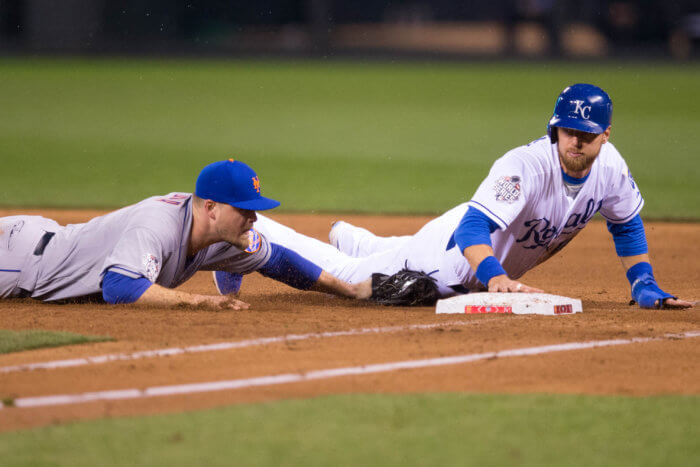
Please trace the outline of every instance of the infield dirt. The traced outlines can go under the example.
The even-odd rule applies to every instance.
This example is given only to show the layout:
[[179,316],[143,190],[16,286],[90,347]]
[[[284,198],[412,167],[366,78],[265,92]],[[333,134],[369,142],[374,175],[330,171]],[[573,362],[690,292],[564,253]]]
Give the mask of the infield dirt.
[[[0,329],[44,329],[112,336],[117,341],[0,355],[0,367],[65,359],[276,336],[419,324],[439,324],[431,328],[294,340],[236,349],[120,361],[59,369],[31,370],[0,373],[0,398],[12,398],[215,381],[379,363],[486,352],[550,344],[619,338],[650,337],[700,330],[699,310],[642,310],[629,304],[629,287],[603,222],[593,222],[562,252],[521,279],[550,293],[582,298],[584,313],[571,316],[435,315],[434,308],[389,308],[297,291],[256,274],[245,276],[240,298],[252,306],[245,312],[213,312],[157,309],[139,310],[125,306],[95,305],[49,305],[30,300],[0,301]],[[197,394],[35,408],[6,407],[0,411],[0,431],[5,431],[84,418],[181,411],[231,404],[341,393],[456,391],[515,393],[532,392],[639,395],[700,393],[700,339],[665,338],[658,341],[535,356],[495,359],[456,365]],[[685,299],[699,299],[700,224],[651,223],[645,224],[656,276],[663,288]],[[340,218],[384,235],[413,233],[427,221],[427,217],[274,214],[270,217],[325,242],[331,222]],[[38,214],[65,223],[82,222],[102,212],[26,210],[22,214]],[[210,273],[200,272],[181,290],[215,294]],[[19,213],[0,210],[0,217]]]

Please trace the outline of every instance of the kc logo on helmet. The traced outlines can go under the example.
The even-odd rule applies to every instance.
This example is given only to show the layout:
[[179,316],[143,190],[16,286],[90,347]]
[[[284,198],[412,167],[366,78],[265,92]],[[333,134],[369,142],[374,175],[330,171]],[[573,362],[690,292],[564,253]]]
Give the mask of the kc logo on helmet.
[[584,119],[588,120],[590,117],[591,106],[583,106],[584,100],[574,100],[570,102],[575,105],[575,109],[573,110],[573,114],[578,114]]

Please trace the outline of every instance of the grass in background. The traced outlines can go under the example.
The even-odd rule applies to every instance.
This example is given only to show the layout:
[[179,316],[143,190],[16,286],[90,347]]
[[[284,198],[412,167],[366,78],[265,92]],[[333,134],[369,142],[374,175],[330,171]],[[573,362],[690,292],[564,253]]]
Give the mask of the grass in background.
[[195,61],[0,59],[0,159],[0,206],[116,207],[170,191],[192,191],[197,172],[208,162],[234,156],[251,164],[261,176],[265,195],[280,199],[284,210],[307,210],[415,213],[439,213],[469,199],[493,162],[506,151],[542,136],[558,92],[573,82],[593,82],[608,90],[615,104],[612,140],[627,160],[646,198],[645,217],[699,218],[697,149],[700,145],[700,66],[651,63],[596,64],[542,63],[402,63],[247,61]]
[[661,397],[639,398],[590,396],[437,394],[403,396],[381,395],[352,395],[229,407],[206,411],[154,417],[110,419],[57,426],[0,435],[0,457],[6,465],[71,465],[156,466],[193,465],[299,466],[318,465],[349,466],[535,466],[550,465],[589,466],[593,465],[638,466],[690,465],[700,459],[700,414],[698,397]]
[[15,352],[48,347],[54,347],[95,342],[101,342],[113,340],[111,337],[97,336],[86,336],[68,332],[58,331],[36,330],[22,330],[18,331],[4,330],[0,330],[0,354]]

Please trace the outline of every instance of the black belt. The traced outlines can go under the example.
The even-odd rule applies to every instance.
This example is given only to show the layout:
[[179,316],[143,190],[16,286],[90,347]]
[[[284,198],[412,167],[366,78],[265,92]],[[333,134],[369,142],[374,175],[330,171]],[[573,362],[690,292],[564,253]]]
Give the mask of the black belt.
[[456,285],[450,286],[454,291],[460,294],[466,294],[470,293],[470,290],[465,287],[464,285],[460,284]]
[[55,234],[55,232],[46,232],[41,238],[37,244],[33,253],[36,256],[42,256],[47,245]]

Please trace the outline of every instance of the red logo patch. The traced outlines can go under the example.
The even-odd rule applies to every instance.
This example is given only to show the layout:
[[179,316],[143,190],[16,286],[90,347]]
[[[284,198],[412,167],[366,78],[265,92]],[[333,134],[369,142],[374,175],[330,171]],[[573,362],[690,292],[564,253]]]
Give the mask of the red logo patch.
[[476,314],[493,313],[512,314],[512,306],[487,306],[465,305],[465,314]]
[[562,314],[568,314],[573,313],[573,309],[572,305],[568,304],[570,305],[558,305],[554,306],[554,313],[555,315]]

